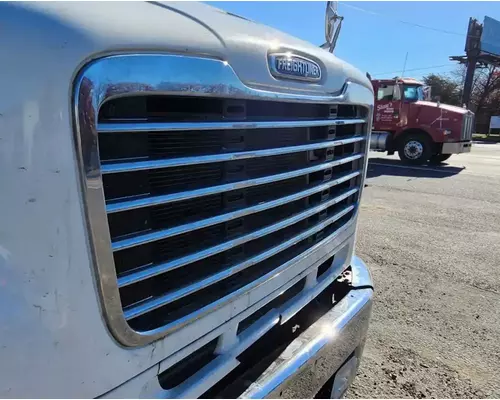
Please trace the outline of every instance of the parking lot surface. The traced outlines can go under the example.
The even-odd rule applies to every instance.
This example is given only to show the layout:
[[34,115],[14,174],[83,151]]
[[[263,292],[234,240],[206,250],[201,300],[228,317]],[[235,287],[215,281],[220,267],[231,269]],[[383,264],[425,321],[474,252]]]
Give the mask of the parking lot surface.
[[368,174],[362,200],[356,252],[371,268],[375,284],[375,299],[371,324],[360,371],[346,397],[352,398],[383,397],[437,397],[441,398],[500,397],[500,144],[475,144],[471,153],[453,156],[441,166],[405,167],[396,156],[387,156],[382,153],[371,153]]

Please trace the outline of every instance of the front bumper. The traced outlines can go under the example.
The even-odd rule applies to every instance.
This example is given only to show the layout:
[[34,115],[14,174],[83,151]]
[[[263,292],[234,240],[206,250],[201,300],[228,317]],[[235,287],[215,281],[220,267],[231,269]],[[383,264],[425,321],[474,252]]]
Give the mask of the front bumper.
[[[373,293],[371,276],[367,267],[359,258],[353,257],[351,263],[352,279],[351,289],[343,298],[300,334],[295,337],[282,351],[273,352],[266,357],[266,353],[256,353],[255,361],[271,358],[267,368],[260,369],[258,365],[252,365],[248,382],[243,376],[246,390],[241,388],[241,377],[224,381],[232,369],[236,367],[235,363],[240,351],[222,356],[207,365],[176,388],[168,391],[160,387],[158,379],[159,366],[154,366],[100,397],[103,398],[163,398],[196,397],[205,390],[197,390],[198,386],[207,388],[223,382],[222,388],[207,398],[280,398],[313,398],[321,388],[327,387],[333,375],[340,377],[342,392],[349,385],[356,372],[364,346],[371,310]],[[279,343],[271,342],[271,349],[279,348]],[[253,375],[252,368],[263,372]],[[223,366],[229,364],[228,368]]]
[[456,154],[469,152],[471,151],[472,143],[471,141],[466,141],[464,142],[443,143],[442,152],[442,154]]
[[[364,346],[371,310],[373,293],[371,276],[366,266],[361,259],[354,257],[351,265],[353,273],[353,290],[328,312],[293,341],[281,354],[276,360],[240,397],[245,398],[313,398],[318,391],[344,364],[352,355],[359,360]],[[354,373],[347,384],[353,379]]]

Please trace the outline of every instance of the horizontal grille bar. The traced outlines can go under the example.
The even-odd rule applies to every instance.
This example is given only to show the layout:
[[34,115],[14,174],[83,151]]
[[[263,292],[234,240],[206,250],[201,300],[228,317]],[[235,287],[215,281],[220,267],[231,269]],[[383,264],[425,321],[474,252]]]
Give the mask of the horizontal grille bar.
[[364,156],[362,152],[351,156],[340,158],[334,161],[329,162],[310,167],[274,175],[264,176],[264,177],[204,188],[164,195],[143,198],[113,203],[106,206],[107,213],[112,213],[145,207],[175,202],[203,196],[206,196],[232,190],[241,189],[288,179],[338,166],[361,158]]
[[[194,284],[160,297],[145,301],[137,305],[128,308],[124,310],[125,319],[130,320],[144,314],[170,303],[174,301],[197,291],[214,283],[218,282],[274,255],[288,248],[325,228],[335,222],[354,209],[355,205],[351,205],[341,211],[328,219],[307,230],[287,241],[279,245],[260,254],[253,258],[233,267],[216,274]],[[352,191],[354,194],[358,189]]]
[[271,225],[251,233],[192,254],[164,263],[146,268],[124,276],[118,279],[118,284],[120,288],[173,270],[225,251],[248,242],[268,235],[272,233],[285,228],[316,214],[356,193],[359,189],[355,188],[317,206]]
[[110,122],[99,123],[97,128],[99,133],[120,132],[149,132],[203,130],[228,129],[248,129],[271,128],[284,128],[305,127],[318,126],[341,125],[366,123],[367,119],[353,118],[346,118],[348,119],[312,120],[270,121],[248,122],[249,121],[235,122],[198,122],[158,123],[150,122],[108,123]]
[[106,174],[147,170],[171,167],[175,167],[192,165],[248,159],[261,157],[274,156],[299,152],[330,148],[363,141],[367,138],[363,136],[346,139],[329,141],[304,145],[284,147],[253,151],[247,151],[231,153],[203,156],[199,156],[156,160],[106,164],[101,167],[102,174]]
[[117,251],[148,243],[153,241],[160,240],[207,227],[266,210],[280,206],[309,196],[323,191],[358,176],[361,172],[358,171],[350,173],[328,182],[294,194],[246,208],[198,221],[185,224],[175,227],[141,235],[131,238],[116,241],[112,243],[112,247],[113,251]]

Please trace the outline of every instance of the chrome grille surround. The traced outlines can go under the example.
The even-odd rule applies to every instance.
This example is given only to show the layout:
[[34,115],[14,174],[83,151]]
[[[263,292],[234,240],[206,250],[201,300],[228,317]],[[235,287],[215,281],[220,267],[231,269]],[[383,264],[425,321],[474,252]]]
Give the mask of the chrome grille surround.
[[475,114],[470,111],[469,111],[463,115],[462,129],[461,136],[461,140],[465,141],[468,140],[472,140],[472,136],[474,128],[474,115]]
[[[150,331],[140,332],[131,328],[126,320],[135,317],[133,312],[124,312],[120,298],[119,287],[133,283],[130,279],[143,279],[134,275],[128,276],[124,279],[117,278],[112,251],[118,247],[131,245],[125,241],[112,243],[106,214],[120,211],[120,207],[142,207],[141,200],[127,201],[113,205],[106,204],[103,186],[103,174],[120,173],[124,168],[147,169],[161,167],[144,163],[134,163],[130,165],[101,166],[98,149],[98,132],[116,129],[110,123],[99,127],[98,116],[101,106],[109,100],[129,95],[173,95],[279,101],[321,104],[351,104],[365,107],[368,113],[363,121],[366,127],[363,134],[366,144],[360,157],[366,161],[374,95],[371,90],[359,84],[347,81],[339,93],[327,95],[270,92],[245,86],[227,63],[213,59],[173,55],[135,54],[111,56],[97,60],[84,67],[75,84],[74,111],[75,115],[75,139],[81,175],[84,209],[89,228],[89,243],[92,253],[96,286],[100,297],[103,316],[111,332],[118,342],[129,347],[145,345],[198,320],[236,298],[249,294],[250,288],[233,292],[234,296],[222,302],[218,301],[210,307],[205,307],[194,317],[186,318]],[[357,202],[344,213],[354,210],[354,216],[347,224],[320,243],[346,232],[355,230],[358,207]],[[258,123],[230,123],[229,129],[259,129]],[[155,127],[150,124],[145,128],[138,124],[128,127],[129,131],[145,129],[152,130],[165,130],[165,125]],[[168,130],[185,130],[194,127],[181,124],[168,124]],[[367,165],[364,161],[362,169],[358,200],[361,195]],[[213,129],[215,127],[196,122],[195,130]],[[177,201],[169,195],[153,199],[158,202]],[[254,284],[260,285],[274,278],[268,274]],[[287,263],[273,271],[277,274],[285,270]],[[178,159],[170,159],[163,163],[183,163]],[[271,127],[285,126],[274,123],[266,123]],[[255,157],[255,151],[242,157]],[[314,126],[314,121],[306,121],[307,126]],[[161,235],[170,235],[172,230],[167,230]],[[233,183],[233,188],[240,187],[241,183]],[[335,125],[335,121],[329,120],[327,125]],[[143,240],[157,240],[154,236]],[[250,305],[262,300],[258,297]],[[199,77],[200,71],[204,71],[204,77]],[[316,121],[318,125],[327,123],[323,121]],[[190,193],[202,196],[207,193]],[[229,190],[228,186],[218,190]],[[294,122],[288,121],[288,127]],[[312,249],[304,252],[310,254]],[[228,156],[220,154],[220,158]]]

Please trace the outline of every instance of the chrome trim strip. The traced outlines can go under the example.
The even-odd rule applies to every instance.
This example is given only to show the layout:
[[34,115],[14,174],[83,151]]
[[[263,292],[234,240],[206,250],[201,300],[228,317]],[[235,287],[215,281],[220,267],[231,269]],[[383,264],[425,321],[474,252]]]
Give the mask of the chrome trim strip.
[[[182,328],[225,304],[225,299],[177,321],[148,332],[138,332],[132,329],[125,319],[120,299],[107,219],[97,137],[97,122],[99,109],[107,101],[133,93],[139,95],[173,95],[284,101],[307,103],[322,103],[349,104],[363,106],[368,109],[366,135],[370,134],[374,100],[372,88],[358,83],[346,81],[342,89],[335,93],[320,92],[321,85],[314,89],[315,93],[279,92],[251,87],[243,83],[229,64],[225,61],[197,56],[161,54],[121,54],[94,60],[81,68],[74,82],[73,110],[74,114],[74,139],[79,167],[83,209],[88,225],[88,244],[92,261],[96,288],[99,296],[104,320],[115,339],[124,346],[143,346]],[[299,256],[304,257],[345,231],[342,229]],[[272,282],[276,275],[267,275],[253,283],[252,287]],[[234,294],[240,297],[252,288],[245,287]],[[273,272],[280,273],[292,264],[288,263]],[[344,228],[353,230],[354,220]],[[364,166],[363,179],[366,174],[367,162]],[[257,303],[257,298],[250,303]],[[366,145],[364,157],[368,150]],[[207,333],[202,330],[199,335]],[[360,196],[363,189],[361,183]]]
[[266,227],[237,238],[203,250],[198,252],[163,263],[145,267],[142,269],[119,278],[118,279],[118,286],[122,287],[130,285],[176,269],[186,265],[231,249],[232,248],[285,228],[318,213],[339,202],[359,191],[359,188],[354,188],[343,194],[320,205]]
[[361,153],[346,157],[330,162],[321,164],[315,166],[274,175],[268,175],[264,177],[204,188],[169,194],[124,201],[108,204],[106,207],[107,214],[112,213],[146,207],[170,203],[199,197],[216,194],[228,191],[266,184],[283,180],[289,179],[334,167],[362,158],[365,155]]
[[91,87],[94,100],[93,105],[101,106],[104,102],[133,93],[140,95],[154,94],[171,95],[216,97],[278,101],[285,101],[309,103],[339,103],[361,105],[369,108],[373,106],[373,88],[356,83],[347,81],[344,86],[334,93],[328,92],[318,92],[314,94],[269,91],[250,87],[243,83],[229,64],[221,60],[197,56],[165,54],[131,54],[129,55],[118,55],[102,58],[87,65],[77,84]]
[[330,225],[354,209],[354,204],[347,207],[338,213],[326,220],[305,231],[289,240],[236,266],[220,272],[194,284],[188,286],[174,292],[169,293],[163,296],[146,301],[136,306],[125,309],[124,313],[126,321],[132,319],[170,303],[229,277],[288,248]]
[[217,224],[226,222],[252,214],[280,206],[323,191],[330,188],[347,181],[360,175],[360,171],[356,171],[312,188],[267,202],[261,203],[254,206],[242,209],[224,214],[162,230],[144,234],[121,240],[113,241],[112,246],[112,251],[117,251],[136,246],[190,232]]
[[99,133],[130,132],[154,132],[177,131],[193,131],[216,130],[251,129],[280,128],[288,128],[326,126],[347,125],[366,123],[366,119],[357,118],[347,119],[316,120],[268,121],[247,122],[249,121],[233,122],[183,122],[175,123],[133,122],[99,123],[97,129]]
[[355,137],[347,139],[337,140],[310,144],[251,151],[246,151],[230,153],[224,153],[213,155],[207,155],[167,159],[154,160],[105,164],[101,166],[101,170],[102,174],[107,174],[138,171],[174,167],[240,160],[249,159],[295,153],[336,147],[348,144],[360,142],[366,140],[366,137]]

